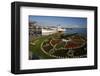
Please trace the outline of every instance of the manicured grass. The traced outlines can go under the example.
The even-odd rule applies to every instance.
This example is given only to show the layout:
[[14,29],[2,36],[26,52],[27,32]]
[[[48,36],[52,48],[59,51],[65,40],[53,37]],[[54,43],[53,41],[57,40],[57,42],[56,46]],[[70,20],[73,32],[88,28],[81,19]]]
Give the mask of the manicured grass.
[[[81,44],[79,45],[79,49],[77,48],[78,49],[73,48],[73,50],[75,54],[73,55],[77,56],[77,57],[85,54],[86,56],[87,52],[87,51],[88,50],[84,51],[85,46],[82,46],[82,50],[80,46],[82,43],[83,45],[82,39],[83,39],[85,43],[85,40],[81,37],[79,35],[79,37],[75,34],[77,33],[73,34],[67,35],[60,34],[56,34],[58,35],[54,34],[46,36],[41,36],[36,38],[32,41],[29,43],[29,52],[30,50],[33,54],[34,55],[38,56],[40,60],[41,59],[55,59],[56,57],[60,58],[58,57],[66,58],[68,57],[69,58],[68,54],[67,56],[67,53],[70,48],[68,48],[68,46],[73,47],[71,46],[76,47],[74,44],[71,44],[71,42],[67,43],[66,45],[66,42],[62,41],[63,38],[66,38],[64,39],[68,38],[72,39],[73,37],[73,41],[72,42],[74,43],[77,38],[76,44],[77,43],[78,45],[80,41]],[[70,43],[70,46],[69,44]],[[76,53],[77,52],[79,53]]]
[[63,48],[64,48],[64,47],[66,43],[62,42],[61,42],[56,45],[56,49]]
[[41,49],[41,45],[44,40],[49,38],[51,36],[42,36],[40,37],[37,39],[36,38],[37,42],[36,40],[34,47],[33,45],[29,44],[30,48],[29,46],[29,50],[33,52],[33,54],[35,54],[39,56],[41,58],[39,59],[51,58],[53,58],[49,56],[44,53],[43,52]]

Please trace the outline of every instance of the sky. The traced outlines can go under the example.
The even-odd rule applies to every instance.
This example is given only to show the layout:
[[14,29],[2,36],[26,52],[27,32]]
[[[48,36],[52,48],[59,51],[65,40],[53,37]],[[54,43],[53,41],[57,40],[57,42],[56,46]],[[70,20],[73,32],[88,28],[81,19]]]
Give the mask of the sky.
[[87,26],[87,18],[82,18],[84,17],[80,18],[82,17],[66,17],[52,16],[38,16],[30,15],[29,18],[29,22],[31,22],[35,21],[39,24],[43,26],[55,26],[59,25],[63,27],[73,27],[82,28],[86,28]]

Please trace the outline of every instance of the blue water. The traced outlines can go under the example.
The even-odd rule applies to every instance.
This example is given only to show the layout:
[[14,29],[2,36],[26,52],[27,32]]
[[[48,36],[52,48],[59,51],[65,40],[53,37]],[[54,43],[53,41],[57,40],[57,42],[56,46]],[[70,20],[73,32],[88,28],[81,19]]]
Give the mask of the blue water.
[[67,29],[65,30],[65,34],[71,34],[76,33],[83,36],[87,36],[87,28],[70,28],[72,29]]

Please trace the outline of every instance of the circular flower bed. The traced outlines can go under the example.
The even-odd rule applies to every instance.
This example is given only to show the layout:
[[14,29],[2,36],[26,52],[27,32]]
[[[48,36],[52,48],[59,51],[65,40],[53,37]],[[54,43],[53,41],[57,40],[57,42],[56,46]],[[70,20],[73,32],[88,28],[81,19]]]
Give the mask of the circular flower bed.
[[[86,40],[84,40],[81,36],[77,35],[73,36],[67,38],[67,37],[64,39],[56,39],[58,38],[47,39],[41,44],[41,48],[43,52],[47,55],[52,56],[50,57],[61,58],[73,58],[82,56],[87,53],[86,52],[85,50],[84,52],[84,47],[86,50]],[[66,40],[69,39],[71,40]]]

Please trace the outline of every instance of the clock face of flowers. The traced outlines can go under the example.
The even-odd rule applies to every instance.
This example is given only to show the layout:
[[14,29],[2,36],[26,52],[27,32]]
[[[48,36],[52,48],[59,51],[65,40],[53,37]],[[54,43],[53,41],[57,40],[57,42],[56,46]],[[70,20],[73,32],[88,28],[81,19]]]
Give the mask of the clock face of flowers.
[[29,28],[29,60],[40,59],[56,59],[67,58],[65,59],[70,58],[86,58],[87,56],[87,18],[81,17],[83,18],[77,17],[65,17],[49,16],[41,16],[29,15],[29,26],[28,24]]

